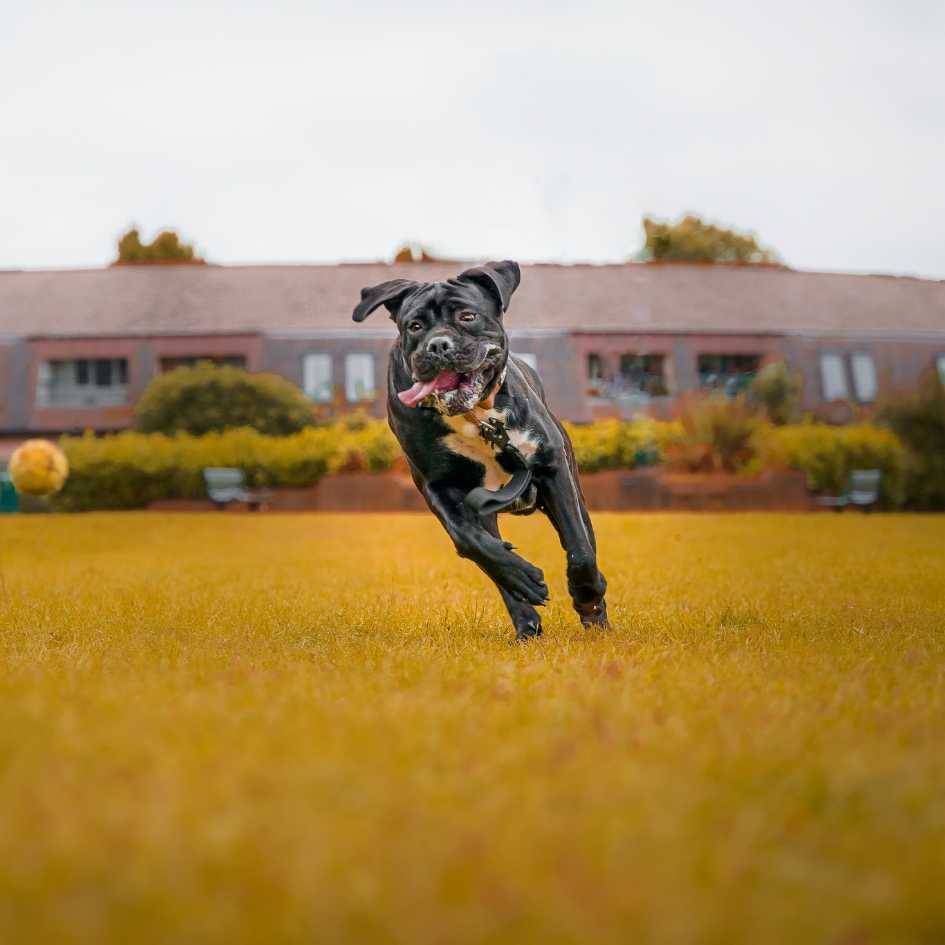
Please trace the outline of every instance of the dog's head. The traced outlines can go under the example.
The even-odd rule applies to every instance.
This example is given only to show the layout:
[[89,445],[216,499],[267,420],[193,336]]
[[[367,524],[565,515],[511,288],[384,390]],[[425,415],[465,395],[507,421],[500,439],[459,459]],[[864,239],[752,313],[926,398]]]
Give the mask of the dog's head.
[[450,415],[467,412],[486,396],[506,365],[509,344],[501,319],[520,280],[520,267],[513,261],[489,262],[465,271],[455,278],[444,282],[424,283],[398,279],[362,289],[360,302],[354,310],[353,319],[359,323],[383,303],[398,327],[404,363],[414,382],[410,388],[399,393],[400,401],[412,408],[433,394],[441,410]]

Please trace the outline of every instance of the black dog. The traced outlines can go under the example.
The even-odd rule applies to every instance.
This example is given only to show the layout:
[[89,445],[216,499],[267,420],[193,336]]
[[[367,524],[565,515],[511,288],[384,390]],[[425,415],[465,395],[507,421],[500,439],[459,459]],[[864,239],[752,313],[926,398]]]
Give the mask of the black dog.
[[526,364],[510,354],[502,317],[521,278],[516,262],[505,261],[472,268],[445,282],[423,283],[398,279],[363,289],[352,318],[359,323],[383,303],[398,327],[399,337],[390,354],[388,381],[389,424],[406,454],[416,485],[452,539],[460,556],[471,559],[496,582],[520,639],[541,634],[541,622],[535,607],[549,598],[542,572],[517,554],[499,535],[496,512],[504,510],[523,515],[540,508],[554,525],[567,556],[568,587],[575,608],[585,626],[607,626],[604,577],[597,568],[595,538],[578,479],[572,446],[564,429],[548,408],[539,376]]

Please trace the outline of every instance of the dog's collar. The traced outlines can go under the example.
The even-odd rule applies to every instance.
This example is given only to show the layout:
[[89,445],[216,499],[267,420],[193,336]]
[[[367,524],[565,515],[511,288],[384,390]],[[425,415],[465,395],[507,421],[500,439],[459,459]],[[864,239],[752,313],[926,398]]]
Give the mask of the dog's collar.
[[466,506],[481,516],[492,515],[508,510],[524,512],[533,508],[536,494],[532,486],[533,472],[526,458],[511,440],[505,420],[494,414],[484,417],[475,409],[464,415],[467,420],[477,425],[479,434],[497,456],[504,458],[506,467],[512,474],[506,485],[496,490],[479,487],[472,490],[464,499]]

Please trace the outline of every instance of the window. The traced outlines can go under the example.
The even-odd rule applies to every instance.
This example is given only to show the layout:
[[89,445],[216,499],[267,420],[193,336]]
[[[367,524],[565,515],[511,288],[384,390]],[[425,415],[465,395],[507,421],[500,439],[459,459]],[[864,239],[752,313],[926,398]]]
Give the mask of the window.
[[242,369],[246,369],[246,358],[242,355],[191,355],[181,356],[161,357],[160,362],[160,369],[162,373],[181,367],[191,367],[201,362],[208,361],[216,365],[226,365]]
[[94,407],[119,405],[127,402],[128,362],[126,358],[53,360],[39,364],[37,390],[37,405],[45,407]]
[[632,353],[625,353],[620,356],[618,379],[615,394],[643,394],[651,396],[661,396],[667,394],[664,372],[664,355],[658,354],[639,355]]
[[871,354],[865,353],[854,353],[850,359],[851,370],[854,390],[857,399],[862,403],[872,402],[876,397],[878,386],[874,360]]
[[849,392],[844,360],[839,354],[825,353],[820,356],[821,377],[823,398],[827,401],[841,400],[849,398]]
[[731,354],[699,354],[697,361],[700,385],[703,389],[720,391],[729,396],[735,396],[748,388],[760,366],[761,355],[733,353]]
[[366,353],[354,353],[346,355],[345,368],[345,383],[346,399],[350,402],[356,402],[375,399],[375,388],[374,355]]
[[594,353],[589,353],[586,360],[586,364],[588,384],[588,393],[595,395],[600,394],[605,381],[605,372],[604,361],[601,355]]
[[332,380],[332,367],[331,356],[326,353],[312,353],[303,356],[303,388],[307,397],[317,403],[331,403],[333,393]]
[[513,352],[515,357],[529,365],[534,370],[537,372],[537,358],[535,354],[531,353]]

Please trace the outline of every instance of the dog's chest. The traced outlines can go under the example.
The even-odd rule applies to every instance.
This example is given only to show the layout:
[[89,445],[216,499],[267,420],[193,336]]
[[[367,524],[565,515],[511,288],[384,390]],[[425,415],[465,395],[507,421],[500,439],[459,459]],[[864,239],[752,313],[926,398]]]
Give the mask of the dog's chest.
[[[480,434],[479,423],[494,420],[506,422],[507,410],[477,408],[469,414],[454,416],[442,416],[443,421],[450,427],[452,432],[444,437],[442,442],[450,451],[482,465],[484,469],[483,484],[489,490],[498,489],[508,483],[512,475],[497,462],[494,449]],[[529,430],[506,427],[509,440],[527,461],[531,459],[539,445],[536,436]]]

